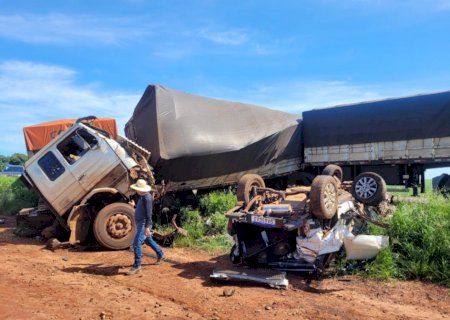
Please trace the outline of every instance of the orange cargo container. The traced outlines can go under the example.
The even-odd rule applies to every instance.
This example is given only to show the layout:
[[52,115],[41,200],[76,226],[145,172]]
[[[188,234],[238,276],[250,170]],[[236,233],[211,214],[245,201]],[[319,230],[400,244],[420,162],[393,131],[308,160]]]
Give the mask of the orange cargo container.
[[[57,136],[75,123],[78,119],[63,119],[61,120],[56,120],[25,127],[23,129],[28,156],[31,156],[37,152]],[[112,138],[116,138],[117,134],[117,127],[115,119],[109,118],[97,118],[99,119],[87,120],[83,120],[82,122],[101,129],[104,130],[110,134]]]

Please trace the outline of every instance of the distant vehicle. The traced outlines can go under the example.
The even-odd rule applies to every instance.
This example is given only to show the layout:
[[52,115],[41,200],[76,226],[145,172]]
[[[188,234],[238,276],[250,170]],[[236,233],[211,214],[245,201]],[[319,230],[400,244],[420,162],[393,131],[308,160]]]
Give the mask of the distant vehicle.
[[24,170],[24,166],[20,165],[7,165],[4,170],[0,172],[0,175],[19,176],[20,176],[23,174]]

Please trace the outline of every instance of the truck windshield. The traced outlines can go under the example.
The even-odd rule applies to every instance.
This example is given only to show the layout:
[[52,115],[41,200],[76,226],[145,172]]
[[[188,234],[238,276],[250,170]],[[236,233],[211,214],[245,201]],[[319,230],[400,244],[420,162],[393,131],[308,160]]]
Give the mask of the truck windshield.
[[71,134],[71,135],[61,142],[57,147],[65,159],[69,164],[73,164],[86,154],[90,148],[94,146],[98,143],[96,138],[85,130],[83,129],[79,129]]

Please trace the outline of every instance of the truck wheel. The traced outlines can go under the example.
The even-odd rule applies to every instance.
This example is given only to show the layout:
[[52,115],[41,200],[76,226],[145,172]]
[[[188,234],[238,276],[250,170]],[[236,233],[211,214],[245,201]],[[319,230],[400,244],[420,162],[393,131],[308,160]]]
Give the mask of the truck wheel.
[[330,219],[336,214],[338,206],[338,202],[337,191],[338,191],[337,182],[332,176],[324,175],[318,175],[313,181],[311,186],[310,197],[310,207],[312,212],[315,217],[322,219]]
[[246,174],[240,178],[238,182],[237,189],[237,200],[239,201],[243,201],[246,203],[250,202],[252,189],[253,186],[260,187],[264,188],[265,186],[264,180],[259,175],[255,174]]
[[358,201],[364,204],[375,206],[385,199],[386,195],[386,184],[383,178],[379,175],[373,172],[366,172],[361,174],[356,177],[352,184],[351,191],[352,196]]
[[106,248],[115,250],[126,249],[132,245],[136,227],[134,221],[134,209],[131,205],[124,203],[114,203],[106,206],[98,213],[95,219],[93,229],[95,237],[99,243]]
[[336,165],[330,164],[325,167],[322,173],[322,175],[334,176],[340,181],[342,181],[343,175],[343,173],[342,168]]

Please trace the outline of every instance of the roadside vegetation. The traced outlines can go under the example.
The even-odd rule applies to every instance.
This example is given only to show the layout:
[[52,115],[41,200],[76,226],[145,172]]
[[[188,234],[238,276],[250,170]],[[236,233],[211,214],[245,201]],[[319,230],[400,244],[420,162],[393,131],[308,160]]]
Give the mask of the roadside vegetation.
[[183,207],[180,212],[181,220],[181,226],[188,232],[188,236],[184,237],[176,237],[174,246],[196,248],[213,253],[224,253],[230,250],[232,243],[231,239],[226,230],[228,220],[224,214],[236,204],[236,198],[235,194],[229,191],[221,192],[216,191],[200,197],[199,206],[196,210],[190,207]]
[[450,200],[438,194],[429,194],[424,203],[400,203],[397,207],[393,216],[388,222],[390,226],[386,229],[371,227],[371,234],[386,235],[390,237],[390,247],[381,252],[374,260],[366,265],[363,273],[370,277],[383,280],[391,278],[410,279],[417,279],[435,282],[450,287]]
[[28,189],[22,182],[18,177],[8,176],[0,176],[0,214],[7,215],[12,215],[18,213],[22,208],[33,207],[37,205],[38,195],[33,191]]

